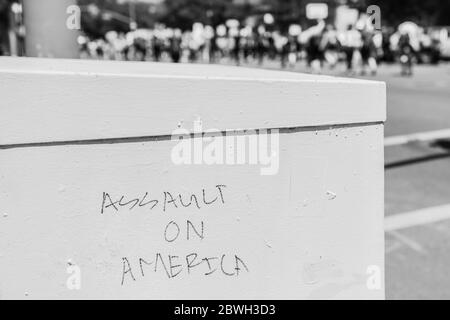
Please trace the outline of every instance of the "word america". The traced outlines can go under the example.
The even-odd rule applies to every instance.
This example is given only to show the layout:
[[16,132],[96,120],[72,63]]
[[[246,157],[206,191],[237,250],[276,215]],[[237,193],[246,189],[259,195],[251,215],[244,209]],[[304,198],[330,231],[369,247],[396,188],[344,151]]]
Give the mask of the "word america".
[[175,209],[193,207],[200,209],[205,206],[213,205],[215,203],[220,203],[225,204],[224,193],[225,185],[216,185],[213,191],[204,189],[198,194],[193,193],[185,194],[177,194],[165,191],[158,197],[151,197],[147,191],[142,197],[137,197],[129,198],[123,195],[113,199],[109,193],[103,191],[101,210],[101,215],[108,211],[117,212],[124,208],[132,209],[145,207],[151,210],[159,208],[164,212],[170,208]]
[[122,270],[121,285],[123,286],[125,282],[136,281],[139,277],[143,278],[149,273],[160,273],[165,274],[168,279],[175,278],[181,274],[190,275],[194,273],[209,276],[213,274],[219,274],[230,277],[236,277],[240,276],[242,272],[248,273],[249,269],[244,261],[236,255],[230,256],[223,254],[215,256],[204,257],[200,257],[198,253],[192,253],[182,257],[171,255],[164,256],[160,253],[156,253],[153,260],[149,260],[141,258],[136,259],[133,266],[127,257],[122,257]]

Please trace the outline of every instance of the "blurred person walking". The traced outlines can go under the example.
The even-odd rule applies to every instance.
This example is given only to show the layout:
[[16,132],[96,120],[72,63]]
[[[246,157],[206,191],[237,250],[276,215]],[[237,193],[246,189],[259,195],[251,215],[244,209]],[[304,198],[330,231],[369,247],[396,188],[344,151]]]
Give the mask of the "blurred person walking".
[[362,44],[362,39],[360,31],[358,31],[354,25],[349,25],[347,31],[341,35],[342,39],[341,40],[343,51],[346,56],[346,65],[348,73],[353,73],[353,63],[355,52],[361,48]]
[[324,51],[322,45],[321,47],[322,41],[322,34],[317,34],[319,35],[314,35],[310,37],[308,41],[306,46],[307,60],[308,65],[311,69],[313,73],[321,73],[322,66],[324,57]]
[[366,68],[368,68],[371,75],[376,75],[378,66],[377,63],[377,47],[374,41],[374,33],[369,31],[362,31],[362,45],[360,51],[361,55],[362,65],[361,74],[364,75],[366,74]]
[[408,33],[405,33],[400,36],[399,41],[398,48],[399,46],[399,52],[400,58],[399,56],[401,67],[401,75],[404,76],[412,76],[413,74],[413,56],[415,52],[413,47],[411,44],[410,37]]
[[259,25],[255,34],[255,57],[258,61],[258,63],[261,67],[264,61],[264,57],[267,50],[268,44],[265,37],[265,27],[262,25]]
[[341,46],[336,29],[332,25],[328,24],[322,38],[322,42],[321,46],[324,52],[324,58],[327,63],[331,69],[335,69],[339,61],[339,53],[341,49]]
[[181,47],[182,41],[182,37],[181,30],[177,29],[175,29],[172,36],[169,41],[170,43],[169,51],[172,61],[172,62],[176,63],[180,62],[182,51],[182,45]]

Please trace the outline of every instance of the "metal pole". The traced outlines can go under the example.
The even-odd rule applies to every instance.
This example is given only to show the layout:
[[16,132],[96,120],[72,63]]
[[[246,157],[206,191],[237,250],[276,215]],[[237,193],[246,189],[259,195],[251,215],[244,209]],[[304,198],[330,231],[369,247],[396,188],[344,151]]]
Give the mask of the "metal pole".
[[130,30],[136,30],[137,28],[137,22],[136,9],[136,5],[135,0],[130,0],[129,3],[129,7],[130,25]]
[[71,14],[66,12],[70,6],[76,5],[76,0],[23,0],[24,12],[24,19],[26,30],[26,55],[34,57],[69,58],[79,58],[77,39],[79,34],[78,30],[73,30],[67,27],[67,21]]

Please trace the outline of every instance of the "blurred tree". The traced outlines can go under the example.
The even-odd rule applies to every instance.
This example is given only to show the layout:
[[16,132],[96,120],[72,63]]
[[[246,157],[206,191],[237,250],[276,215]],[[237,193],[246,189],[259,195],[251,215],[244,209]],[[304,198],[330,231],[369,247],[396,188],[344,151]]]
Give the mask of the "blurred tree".
[[0,0],[0,23],[3,24],[8,21],[10,6],[15,1],[11,0]]
[[395,26],[404,21],[409,20],[425,26],[442,25],[450,25],[450,1],[434,0],[429,0],[425,1],[421,0],[371,0],[370,4],[378,5],[381,9],[382,18],[385,23]]
[[[82,27],[85,33],[93,37],[100,37],[110,30],[114,30],[120,32],[126,32],[130,30],[130,1],[104,0],[78,0],[78,4],[82,7],[82,17],[81,21]],[[156,20],[155,13],[150,10],[152,8],[151,4],[143,2],[135,2],[136,20],[138,28],[147,28],[152,27]]]
[[[233,11],[232,4],[232,0],[166,0],[162,5],[163,8],[158,18],[162,22],[171,27],[178,27],[182,29],[190,29],[193,22],[201,22],[205,24],[217,25],[225,21],[226,17],[230,15],[230,11]],[[238,14],[238,12],[234,12],[233,13]]]
[[313,21],[307,19],[306,14],[306,6],[311,3],[325,3],[329,6],[328,12],[328,16],[327,21],[332,22],[334,18],[334,14],[338,1],[334,0],[286,0],[282,1],[276,0],[265,0],[264,2],[266,6],[271,8],[271,10],[274,15],[279,27],[284,30],[287,30],[290,24],[300,24],[304,27],[307,27],[317,23]]
[[[326,2],[329,6],[330,21],[334,15],[334,8],[339,4],[347,4],[364,12],[371,3],[380,6],[384,24],[395,26],[406,20],[411,20],[423,25],[450,25],[450,1],[434,0],[334,0],[166,0],[161,2],[135,1],[138,27],[152,27],[157,21],[172,27],[176,27],[186,30],[192,27],[193,22],[200,22],[215,26],[224,22],[229,18],[235,18],[242,21],[248,17],[255,15],[260,17],[267,12],[274,14],[276,25],[284,30],[292,23],[300,23],[305,27],[315,22],[306,19],[306,4],[313,2]],[[130,13],[129,0],[77,0],[83,8],[82,21],[83,28],[88,35],[101,36],[110,29],[125,32],[129,30],[129,19]],[[93,5],[98,9],[98,13],[87,8]],[[0,9],[2,3],[10,2],[10,0],[0,0]]]
[[120,5],[114,0],[78,0],[78,5],[80,5],[82,9],[81,22],[82,28],[86,34],[95,37],[102,37],[107,31],[113,30],[125,32],[129,30],[129,22],[116,19],[111,15],[111,12],[127,16],[128,11],[124,4]]

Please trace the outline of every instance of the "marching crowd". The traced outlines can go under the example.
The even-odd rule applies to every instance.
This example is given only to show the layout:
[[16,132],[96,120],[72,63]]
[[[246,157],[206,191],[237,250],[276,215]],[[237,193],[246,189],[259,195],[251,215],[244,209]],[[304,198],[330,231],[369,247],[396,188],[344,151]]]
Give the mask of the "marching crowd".
[[334,26],[319,20],[316,25],[304,30],[298,25],[291,25],[285,33],[262,24],[254,26],[245,25],[241,26],[237,20],[228,20],[226,24],[219,25],[215,28],[195,22],[191,30],[184,31],[174,28],[168,28],[163,25],[158,25],[153,29],[139,29],[125,33],[110,31],[102,39],[90,39],[86,36],[80,36],[79,41],[82,58],[91,59],[181,62],[216,63],[231,62],[238,65],[250,63],[263,64],[265,60],[279,61],[283,68],[293,67],[300,61],[304,61],[312,73],[320,73],[324,67],[335,69],[341,61],[349,73],[357,72],[376,74],[379,61],[399,62],[402,67],[402,75],[411,75],[413,62],[418,60],[418,52],[429,52],[430,62],[436,62],[439,58],[439,40],[428,34],[422,29],[415,30],[409,26],[401,26],[396,30],[376,30],[368,23],[350,25],[344,30],[337,30]]

